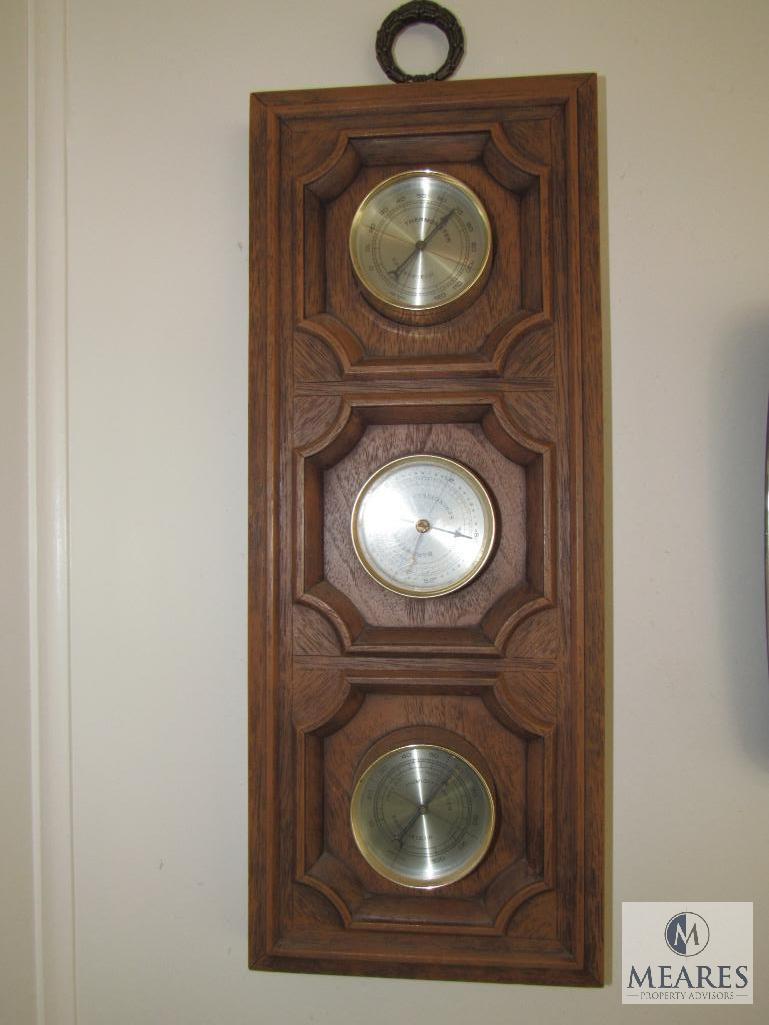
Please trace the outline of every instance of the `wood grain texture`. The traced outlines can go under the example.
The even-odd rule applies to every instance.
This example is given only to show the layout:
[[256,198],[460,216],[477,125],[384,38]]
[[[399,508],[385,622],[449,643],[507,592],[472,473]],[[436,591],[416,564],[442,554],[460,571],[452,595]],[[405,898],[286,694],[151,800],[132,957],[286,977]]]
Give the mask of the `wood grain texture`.
[[[603,977],[603,523],[601,359],[594,75],[260,94],[252,97],[249,464],[249,942],[251,967],[270,970],[574,985],[600,985]],[[428,166],[454,175],[473,187],[488,209],[494,234],[494,264],[479,296],[444,323],[396,324],[371,307],[358,287],[346,252],[350,220],[363,194],[391,173]],[[348,535],[351,504],[366,476],[387,460],[422,450],[460,460],[481,476],[495,496],[501,527],[497,550],[486,569],[460,592],[425,602],[393,595],[371,580],[357,561]],[[349,828],[350,798],[357,776],[379,752],[409,742],[441,743],[473,757],[497,796],[498,827],[489,853],[470,875],[437,891],[415,891],[380,877],[359,854]]]

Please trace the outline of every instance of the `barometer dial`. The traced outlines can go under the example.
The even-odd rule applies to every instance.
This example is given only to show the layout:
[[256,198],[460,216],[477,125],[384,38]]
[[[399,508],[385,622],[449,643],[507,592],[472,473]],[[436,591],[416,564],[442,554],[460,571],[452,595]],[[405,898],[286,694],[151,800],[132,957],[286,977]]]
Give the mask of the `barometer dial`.
[[351,825],[356,844],[366,861],[385,878],[412,887],[433,888],[449,884],[469,874],[486,854],[493,836],[495,819],[495,802],[490,787],[478,769],[462,755],[441,746],[426,744],[412,744],[387,752],[372,763],[357,780],[351,800]]
[[441,172],[421,170],[405,172],[386,179],[372,190],[362,201],[352,221],[349,244],[353,268],[370,301],[383,312],[397,319],[434,321],[454,314],[476,295],[490,267],[492,247],[490,221],[478,196],[460,180]]
[[433,597],[450,593],[469,583],[484,567],[492,551],[496,534],[496,522],[491,497],[479,478],[463,465],[445,457],[428,454],[418,454],[400,458],[382,466],[367,480],[356,497],[351,518],[351,532],[354,549],[364,568],[381,585],[401,595],[418,598]]

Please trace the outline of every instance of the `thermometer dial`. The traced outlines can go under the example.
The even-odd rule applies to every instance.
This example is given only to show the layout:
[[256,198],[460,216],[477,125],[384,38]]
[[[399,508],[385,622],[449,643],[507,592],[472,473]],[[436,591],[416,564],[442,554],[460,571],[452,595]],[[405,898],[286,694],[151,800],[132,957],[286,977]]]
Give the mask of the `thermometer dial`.
[[363,772],[356,783],[351,800],[351,824],[355,841],[362,855],[375,870],[384,877],[407,886],[433,888],[449,884],[467,875],[484,857],[492,840],[495,818],[495,803],[490,787],[478,769],[461,755],[439,745],[413,744],[392,750],[381,756]]
[[482,570],[492,552],[496,531],[494,509],[488,492],[477,476],[461,464],[437,455],[419,454],[399,458],[380,467],[360,489],[352,510],[351,531],[354,549],[365,570],[381,585],[401,595],[418,598],[426,598],[447,594],[466,585]]
[[453,315],[474,298],[484,281],[491,262],[491,226],[484,206],[472,190],[453,176],[430,170],[419,170],[395,175],[376,186],[362,201],[352,221],[349,243],[353,268],[370,302],[389,316],[409,322],[435,322]]

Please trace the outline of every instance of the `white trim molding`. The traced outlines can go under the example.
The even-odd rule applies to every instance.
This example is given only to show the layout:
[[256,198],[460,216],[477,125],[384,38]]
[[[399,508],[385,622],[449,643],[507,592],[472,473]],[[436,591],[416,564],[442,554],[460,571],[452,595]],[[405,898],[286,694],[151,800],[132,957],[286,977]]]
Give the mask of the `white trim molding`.
[[30,599],[32,690],[32,781],[33,787],[38,1025],[77,1025],[72,807],[69,612],[67,355],[67,15],[66,0],[29,0],[29,269],[30,497]]

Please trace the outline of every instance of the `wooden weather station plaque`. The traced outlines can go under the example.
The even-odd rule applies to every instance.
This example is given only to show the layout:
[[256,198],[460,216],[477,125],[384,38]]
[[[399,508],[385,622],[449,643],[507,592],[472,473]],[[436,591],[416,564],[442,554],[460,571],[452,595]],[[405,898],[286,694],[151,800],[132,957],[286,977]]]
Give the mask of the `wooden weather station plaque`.
[[603,616],[601,394],[595,75],[541,77],[254,94],[251,109],[250,569],[249,573],[250,963],[256,969],[450,979],[593,985],[603,981]]

